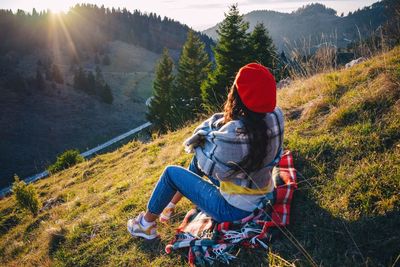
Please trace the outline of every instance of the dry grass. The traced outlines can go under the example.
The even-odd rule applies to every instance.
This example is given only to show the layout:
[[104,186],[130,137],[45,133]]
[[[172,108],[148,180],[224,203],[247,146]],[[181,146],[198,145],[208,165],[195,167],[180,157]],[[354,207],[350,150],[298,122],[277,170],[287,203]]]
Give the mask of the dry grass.
[[[300,185],[296,193],[291,226],[287,229],[320,266],[349,266],[364,265],[387,266],[393,264],[400,251],[399,247],[400,165],[398,157],[400,153],[400,103],[399,96],[400,64],[400,47],[347,70],[319,74],[309,79],[301,79],[279,92],[279,104],[287,112],[285,146],[294,152]],[[186,264],[185,258],[165,254],[164,248],[190,205],[188,201],[181,203],[171,225],[159,225],[161,240],[152,242],[131,238],[125,228],[126,220],[144,209],[156,181],[166,165],[173,164],[187,166],[191,157],[182,151],[181,142],[194,130],[194,124],[177,131],[163,135],[148,143],[132,142],[111,153],[98,156],[34,184],[43,202],[53,197],[62,200],[35,218],[16,207],[14,197],[8,197],[0,201],[0,262],[6,266],[40,265],[73,266],[173,266]],[[235,265],[308,266],[309,262],[288,238],[283,237],[272,245],[270,252],[242,250]]]

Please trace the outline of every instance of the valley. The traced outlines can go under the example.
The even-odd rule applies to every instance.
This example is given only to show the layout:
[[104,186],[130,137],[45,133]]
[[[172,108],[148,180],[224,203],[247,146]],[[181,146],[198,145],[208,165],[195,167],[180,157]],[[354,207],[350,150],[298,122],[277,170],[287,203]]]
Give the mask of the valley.
[[[0,87],[1,96],[0,100],[0,148],[2,152],[0,156],[0,188],[7,186],[13,181],[13,174],[24,177],[43,171],[48,165],[54,161],[57,155],[69,149],[77,149],[82,152],[104,142],[145,122],[146,106],[144,101],[151,96],[155,65],[159,55],[146,49],[119,41],[109,43],[112,65],[101,67],[104,78],[110,85],[114,99],[113,104],[106,104],[72,87],[73,77],[68,65],[62,63],[63,57],[59,57],[60,62],[55,62],[62,72],[65,80],[65,84],[50,84],[43,90],[38,90],[31,84],[22,92]],[[18,70],[25,76],[33,76],[39,53],[34,56],[27,57],[18,64]],[[90,60],[86,60],[82,64],[86,70],[94,70],[96,65]]]

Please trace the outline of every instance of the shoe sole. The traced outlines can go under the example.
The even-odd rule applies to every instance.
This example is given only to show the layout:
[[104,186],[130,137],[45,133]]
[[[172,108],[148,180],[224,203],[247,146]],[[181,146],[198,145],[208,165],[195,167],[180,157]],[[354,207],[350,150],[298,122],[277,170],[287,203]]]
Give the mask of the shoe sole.
[[154,235],[150,236],[142,233],[133,233],[129,231],[129,228],[128,230],[131,235],[131,236],[136,237],[141,237],[147,240],[152,240],[158,237],[158,235]]
[[128,232],[132,235],[130,236],[137,237],[141,237],[148,240],[152,240],[158,237],[159,236],[158,234],[154,235],[149,235],[142,233],[138,233],[132,232],[129,226],[129,220],[128,223],[127,228]]

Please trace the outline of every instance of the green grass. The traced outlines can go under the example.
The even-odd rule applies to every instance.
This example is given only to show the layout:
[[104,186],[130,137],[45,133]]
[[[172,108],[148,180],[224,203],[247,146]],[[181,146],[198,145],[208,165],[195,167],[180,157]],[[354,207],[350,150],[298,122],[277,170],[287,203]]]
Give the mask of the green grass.
[[[392,266],[400,252],[399,216],[400,198],[400,111],[400,47],[349,69],[320,74],[305,80],[296,80],[293,85],[279,92],[279,105],[284,109],[286,116],[285,146],[294,153],[295,165],[299,172],[299,187],[295,194],[290,226],[284,232],[281,238],[275,241],[268,252],[241,250],[236,266],[309,266],[310,263],[300,250],[300,245],[320,266]],[[177,212],[170,225],[158,225],[162,239],[152,242],[131,238],[126,230],[126,220],[144,209],[155,183],[167,164],[187,166],[192,156],[184,153],[181,145],[183,141],[194,130],[195,124],[159,137],[147,144],[132,142],[114,151],[81,163],[34,184],[42,203],[51,198],[57,197],[64,200],[51,208],[41,212],[34,218],[16,206],[13,196],[0,200],[0,262],[7,266],[36,265],[77,266],[180,266],[186,264],[186,259],[177,254],[167,255],[163,248],[173,237],[174,231],[192,204],[185,200],[177,206]]]

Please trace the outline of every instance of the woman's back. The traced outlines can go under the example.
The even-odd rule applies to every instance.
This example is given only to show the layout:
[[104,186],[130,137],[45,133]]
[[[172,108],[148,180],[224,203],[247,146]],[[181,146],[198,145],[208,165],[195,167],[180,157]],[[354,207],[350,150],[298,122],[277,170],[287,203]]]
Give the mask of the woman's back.
[[[231,205],[247,210],[251,210],[258,204],[258,200],[267,193],[273,190],[271,175],[272,166],[270,164],[279,154],[283,144],[284,122],[283,117],[283,113],[278,106],[273,112],[267,113],[263,119],[267,128],[266,156],[262,161],[262,167],[252,172],[248,173],[244,170],[234,171],[238,165],[249,153],[249,136],[245,128],[242,120],[233,120],[220,127],[217,127],[222,118],[221,114],[214,115],[211,120],[207,121],[196,129],[201,129],[208,132],[204,137],[204,145],[196,147],[195,152],[200,169],[206,174],[215,178],[221,181],[221,192]],[[242,203],[245,196],[246,202],[250,199],[250,203]]]

